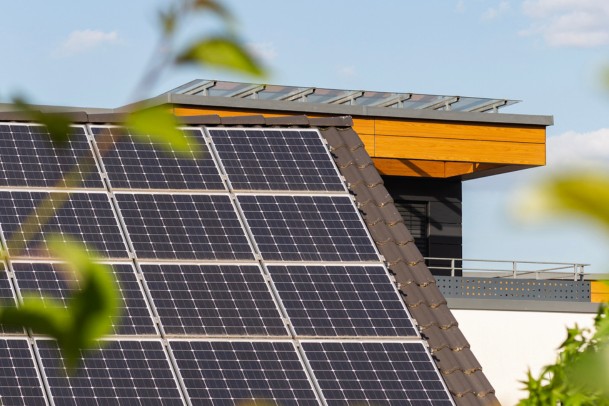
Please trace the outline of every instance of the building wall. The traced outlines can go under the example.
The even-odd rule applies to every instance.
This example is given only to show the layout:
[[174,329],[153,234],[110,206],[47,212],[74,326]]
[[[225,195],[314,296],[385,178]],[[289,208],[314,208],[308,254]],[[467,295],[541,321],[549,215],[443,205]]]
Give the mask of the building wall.
[[[385,185],[398,206],[404,202],[427,202],[428,218],[426,241],[417,243],[424,256],[444,258],[462,258],[462,189],[460,179],[415,178],[411,177],[383,176]],[[430,261],[429,265],[446,265],[446,262],[439,264]]]
[[527,311],[460,310],[451,309],[458,322],[461,330],[470,343],[472,351],[482,366],[483,371],[495,389],[499,401],[506,406],[514,405],[526,394],[521,389],[523,384],[519,382],[526,378],[526,373],[529,367],[536,378],[542,367],[555,362],[556,350],[566,337],[566,328],[577,324],[581,327],[589,327],[593,326],[594,313],[539,312]]

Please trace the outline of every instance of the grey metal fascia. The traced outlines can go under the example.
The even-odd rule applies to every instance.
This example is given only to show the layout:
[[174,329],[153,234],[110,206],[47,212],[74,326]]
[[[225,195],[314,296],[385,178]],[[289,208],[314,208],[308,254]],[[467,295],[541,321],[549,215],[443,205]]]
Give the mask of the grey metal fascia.
[[318,114],[345,115],[368,117],[378,117],[461,122],[469,122],[547,126],[554,124],[553,116],[541,115],[532,115],[497,113],[464,112],[411,109],[400,109],[369,106],[347,105],[333,105],[267,100],[238,99],[213,96],[208,97],[173,94],[165,94],[134,104],[124,106],[115,110],[118,112],[128,110],[143,104],[151,106],[162,104],[168,104],[189,105],[203,107],[261,110],[271,110],[301,114]]
[[581,302],[555,301],[517,300],[487,299],[453,298],[446,298],[448,307],[452,310],[478,310],[501,311],[519,311],[542,312],[579,313],[596,313],[599,307],[599,303]]

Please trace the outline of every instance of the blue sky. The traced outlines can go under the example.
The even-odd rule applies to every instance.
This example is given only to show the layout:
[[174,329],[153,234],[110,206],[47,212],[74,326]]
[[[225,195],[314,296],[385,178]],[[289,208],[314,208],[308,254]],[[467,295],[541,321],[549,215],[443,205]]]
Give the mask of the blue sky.
[[[518,99],[524,102],[502,111],[513,113],[553,115],[556,124],[548,129],[548,167],[464,182],[464,256],[472,258],[580,262],[592,262],[596,271],[609,271],[608,239],[595,228],[565,219],[523,226],[509,214],[517,190],[540,177],[572,165],[593,162],[605,163],[609,157],[609,89],[604,88],[600,79],[603,66],[609,66],[609,3],[605,0],[451,0],[362,2],[341,0],[296,2],[274,0],[246,1],[226,1],[237,18],[242,39],[268,64],[271,74],[266,81],[277,84]],[[134,86],[145,70],[158,36],[156,11],[168,1],[141,0],[92,2],[25,0],[0,4],[2,19],[0,26],[0,100],[7,101],[11,95],[25,94],[38,103],[95,107],[116,107],[130,102]],[[151,97],[195,78],[234,80],[251,80],[223,72],[181,68],[168,70],[147,92]],[[182,45],[198,34],[215,32],[218,23],[210,19],[193,17],[183,29],[178,43]]]

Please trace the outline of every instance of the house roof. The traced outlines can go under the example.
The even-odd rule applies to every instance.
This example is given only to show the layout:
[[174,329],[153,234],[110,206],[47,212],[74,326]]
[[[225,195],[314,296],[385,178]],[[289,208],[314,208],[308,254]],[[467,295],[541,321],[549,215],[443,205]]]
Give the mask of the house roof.
[[416,246],[381,178],[357,133],[351,128],[352,120],[347,116],[320,118],[309,118],[305,116],[266,118],[262,116],[221,117],[213,116],[192,116],[183,118],[189,124],[233,126],[272,126],[317,127],[328,142],[335,161],[355,198],[369,230],[380,252],[384,257],[407,307],[419,326],[422,336],[427,340],[437,365],[449,389],[458,405],[497,405],[498,401],[492,387],[459,327],[424,260]]
[[[212,126],[318,128],[323,137],[327,140],[331,153],[361,212],[369,232],[393,277],[407,308],[419,327],[421,335],[427,342],[434,359],[451,394],[458,405],[498,404],[493,388],[486,378],[467,341],[459,329],[458,324],[447,305],[413,240],[394,204],[360,138],[352,128],[352,119],[347,116],[312,118],[303,115],[271,118],[260,115],[232,117],[210,116],[181,117],[185,125],[197,125]],[[106,124],[121,122],[122,114],[73,112],[73,120],[80,122]],[[8,113],[1,113],[0,120],[27,121],[27,117]]]

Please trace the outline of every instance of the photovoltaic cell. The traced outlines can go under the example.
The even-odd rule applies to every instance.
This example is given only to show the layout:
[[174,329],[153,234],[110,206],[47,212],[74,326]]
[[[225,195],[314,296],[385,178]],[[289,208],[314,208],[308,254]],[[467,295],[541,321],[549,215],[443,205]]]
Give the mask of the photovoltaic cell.
[[[114,264],[107,267],[113,272],[120,289],[121,303],[119,307],[121,316],[113,326],[113,334],[127,334],[131,335],[140,334],[157,334],[152,319],[132,266],[128,264]],[[13,262],[13,269],[21,294],[38,295],[43,298],[59,299],[62,303],[66,304],[66,299],[74,289],[78,287],[78,281],[73,274],[62,269],[62,264],[54,263],[29,263]]]
[[149,258],[158,259],[253,259],[253,254],[240,222],[229,197],[224,195],[115,194],[136,253],[139,259]]
[[226,190],[218,170],[205,144],[201,130],[181,130],[199,150],[195,149],[187,156],[172,152],[168,144],[163,145],[148,135],[134,135],[124,128],[118,127],[99,127],[93,126],[92,130],[96,137],[96,142],[102,158],[103,165],[113,188],[140,189],[213,189]]
[[384,267],[380,266],[273,266],[267,267],[292,324],[298,335],[311,336],[418,336],[402,302],[391,282]]
[[170,364],[161,343],[156,341],[108,341],[102,349],[88,352],[82,359],[81,365],[75,373],[67,374],[59,351],[52,340],[37,340],[36,344],[39,350],[45,375],[49,384],[52,397],[56,405],[170,405],[183,404],[178,385],[170,368]]
[[239,190],[288,190],[311,191],[345,191],[344,186],[338,174],[334,163],[317,131],[309,129],[215,129],[208,129],[233,189]]
[[[104,188],[103,184],[83,127],[73,127],[68,142],[65,146],[56,146],[51,142],[49,133],[44,126],[31,124],[0,124],[0,186],[49,187],[73,187]],[[66,181],[68,173],[75,184],[68,185]]]
[[266,342],[216,341],[212,342],[196,341],[170,341],[170,348],[176,360],[189,396],[193,404],[235,405],[247,401],[257,400],[261,403],[251,403],[263,405],[265,401],[284,406],[295,405],[315,405],[319,404],[292,342]]
[[28,343],[25,339],[0,339],[0,400],[3,405],[47,405],[45,397],[35,364],[33,354]]
[[[8,278],[8,275],[5,269],[5,265],[0,261],[0,307],[12,307],[16,305],[16,301]],[[26,332],[21,328],[13,328],[2,325],[0,325],[0,334],[23,334]]]
[[328,341],[326,342],[303,342],[302,347],[324,396],[330,405],[362,404],[381,405],[449,405],[453,404],[431,359],[422,343],[370,342],[342,342]]
[[[56,233],[69,236],[86,244],[88,248],[97,255],[103,257],[119,258],[128,256],[119,227],[108,197],[105,193],[83,193],[4,191],[0,191],[0,226],[8,243],[9,253],[13,256],[44,257],[48,256],[47,238],[50,233]],[[42,201],[49,197],[47,209],[40,212],[35,216],[30,216],[36,207],[40,206]],[[31,223],[32,235],[26,235],[27,228],[22,224],[27,218]]]
[[323,261],[353,261],[380,260],[355,207],[348,196],[335,196],[239,195],[238,200],[264,260]]
[[268,287],[258,266],[254,265],[190,265],[164,264],[162,265],[141,265],[142,271],[165,333],[171,334],[242,335],[284,335],[288,334]]

